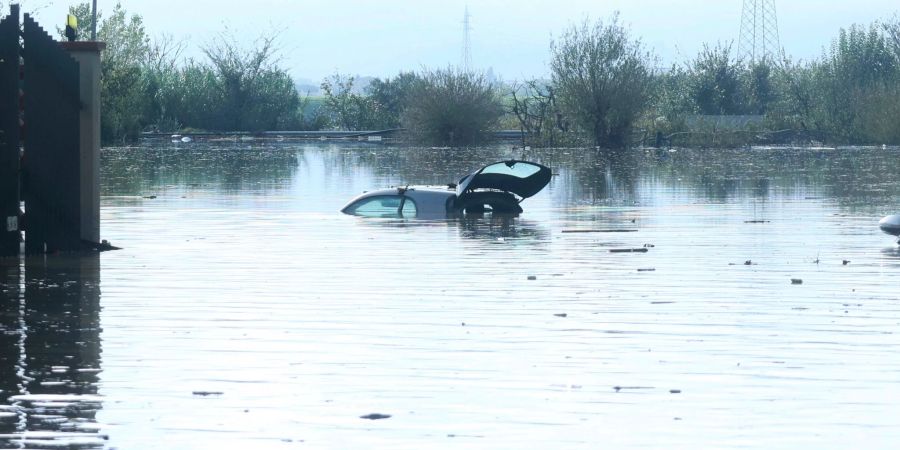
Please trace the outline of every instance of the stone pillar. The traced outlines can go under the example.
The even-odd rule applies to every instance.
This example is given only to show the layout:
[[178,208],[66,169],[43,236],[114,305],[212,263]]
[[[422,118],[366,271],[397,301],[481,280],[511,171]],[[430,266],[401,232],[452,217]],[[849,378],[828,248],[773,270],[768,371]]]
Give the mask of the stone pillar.
[[61,43],[62,47],[80,64],[80,95],[82,106],[80,117],[81,197],[81,216],[82,240],[94,243],[100,243],[100,100],[101,51],[107,46],[104,42],[95,42],[80,41]]

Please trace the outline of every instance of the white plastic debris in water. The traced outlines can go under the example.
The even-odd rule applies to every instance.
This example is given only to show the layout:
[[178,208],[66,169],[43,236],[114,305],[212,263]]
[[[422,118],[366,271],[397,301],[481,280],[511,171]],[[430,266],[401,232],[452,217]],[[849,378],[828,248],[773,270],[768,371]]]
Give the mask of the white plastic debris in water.
[[186,136],[181,138],[181,142],[188,143],[192,142],[193,139],[190,137]]

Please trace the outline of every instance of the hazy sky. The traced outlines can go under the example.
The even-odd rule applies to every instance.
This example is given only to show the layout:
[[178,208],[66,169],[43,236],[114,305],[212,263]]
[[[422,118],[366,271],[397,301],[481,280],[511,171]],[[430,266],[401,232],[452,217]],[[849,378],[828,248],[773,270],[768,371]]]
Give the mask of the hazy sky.
[[[472,17],[471,46],[474,67],[485,69],[490,67],[506,80],[546,75],[550,40],[570,24],[586,18],[605,18],[618,9],[625,24],[659,56],[663,64],[691,59],[705,42],[738,40],[742,0],[439,0],[194,0],[124,0],[127,11],[143,15],[149,34],[169,33],[188,42],[188,56],[198,55],[198,47],[214,38],[226,26],[250,40],[273,29],[282,29],[283,65],[296,77],[317,81],[334,72],[391,77],[400,70],[460,64],[462,49],[464,8],[468,5]],[[893,17],[900,8],[898,0],[776,0],[782,45],[795,58],[809,59],[818,55],[843,26]],[[23,9],[35,11],[35,15],[47,30],[63,22],[69,2],[57,0],[23,0]],[[111,10],[115,1],[98,0],[100,10]]]

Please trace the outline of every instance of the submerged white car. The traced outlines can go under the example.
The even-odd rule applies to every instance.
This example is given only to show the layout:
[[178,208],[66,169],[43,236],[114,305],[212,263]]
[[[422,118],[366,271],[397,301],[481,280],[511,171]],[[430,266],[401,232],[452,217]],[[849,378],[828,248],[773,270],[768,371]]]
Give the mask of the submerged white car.
[[487,212],[511,214],[520,214],[523,210],[519,204],[525,199],[533,196],[542,190],[550,181],[552,174],[549,168],[533,162],[511,160],[490,164],[464,177],[457,183],[444,186],[417,186],[397,187],[367,192],[351,200],[341,211],[346,214],[371,217],[418,218],[445,218],[464,213],[479,214]]
[[896,237],[900,237],[900,215],[893,215],[882,218],[879,223],[879,228],[885,233]]

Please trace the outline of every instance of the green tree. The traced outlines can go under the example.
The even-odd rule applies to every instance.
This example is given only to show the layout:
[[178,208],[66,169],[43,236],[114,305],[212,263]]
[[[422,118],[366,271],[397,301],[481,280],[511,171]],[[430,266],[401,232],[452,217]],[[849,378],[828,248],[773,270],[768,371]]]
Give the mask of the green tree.
[[711,115],[726,115],[743,114],[746,109],[741,87],[742,66],[733,56],[730,44],[719,44],[713,48],[706,44],[690,67],[690,92],[700,114]]
[[143,113],[147,122],[157,131],[174,132],[180,128],[180,124],[174,114],[177,110],[177,105],[173,105],[171,98],[179,89],[178,62],[185,47],[183,42],[177,41],[170,35],[163,35],[151,41],[148,54],[148,60],[143,69],[147,99]]
[[336,124],[340,129],[347,130],[360,130],[360,107],[362,103],[359,94],[354,93],[354,89],[355,77],[336,73],[321,82],[321,88],[324,94],[326,111],[331,117],[332,122]]
[[296,114],[300,105],[300,99],[294,83],[289,74],[278,66],[277,34],[260,36],[253,48],[247,49],[240,45],[232,34],[223,31],[219,38],[202,48],[216,77],[219,94],[222,101],[222,129],[254,131],[279,129]]
[[835,141],[858,144],[875,142],[874,136],[867,133],[867,122],[882,120],[887,112],[882,110],[891,104],[882,101],[885,95],[895,98],[900,77],[900,65],[891,40],[878,26],[872,25],[867,28],[855,25],[842,30],[820,62],[813,65],[815,91],[818,101],[811,114],[818,126],[830,134]]
[[406,104],[406,100],[412,87],[418,79],[415,73],[400,73],[397,77],[384,79],[376,78],[366,87],[363,95],[355,87],[356,78],[336,73],[322,81],[321,87],[325,98],[324,106],[325,113],[329,115],[332,123],[345,130],[370,130],[396,128],[400,126],[400,118]]
[[226,129],[222,124],[227,120],[223,116],[223,106],[225,102],[223,96],[216,73],[209,67],[190,59],[185,65],[170,75],[172,79],[167,79],[162,83],[158,98],[167,120],[182,126],[207,130]]
[[384,129],[401,127],[401,114],[406,106],[407,99],[415,83],[419,81],[418,75],[413,72],[402,72],[395,77],[383,79],[376,78],[366,88],[366,93],[369,97],[375,110],[374,122],[377,128]]
[[150,44],[141,16],[128,14],[121,4],[117,3],[109,17],[99,22],[98,39],[106,43],[101,65],[101,132],[104,142],[118,142],[136,138],[145,124],[144,111],[148,100],[143,69],[148,59]]
[[[105,143],[120,142],[136,138],[146,123],[145,116],[148,105],[152,105],[152,98],[148,98],[147,80],[144,75],[144,67],[149,56],[150,42],[140,16],[128,14],[121,4],[117,3],[109,17],[104,19],[102,13],[97,11],[98,27],[97,40],[107,43],[101,61],[101,138]],[[69,7],[69,13],[78,19],[79,27],[78,40],[89,40],[92,23],[91,4],[87,1]],[[63,26],[56,28],[61,38],[65,39]]]
[[448,68],[423,72],[418,81],[414,82],[406,98],[404,111],[400,120],[411,137],[418,142],[430,144],[461,146],[477,144],[485,141],[487,132],[496,124],[503,113],[503,108],[497,86],[488,80],[483,73],[475,73]]
[[750,65],[743,73],[745,80],[742,82],[746,104],[745,111],[750,114],[763,115],[768,113],[772,104],[777,101],[778,94],[773,72],[773,65],[769,62],[764,60]]
[[651,85],[649,105],[646,116],[646,125],[648,129],[668,135],[676,131],[684,131],[684,119],[687,114],[696,114],[696,107],[691,92],[690,86],[692,82],[691,74],[682,65],[674,64],[669,70],[654,74]]
[[592,24],[587,21],[569,28],[558,41],[554,41],[551,46],[551,69],[553,82],[561,105],[596,145],[607,148],[619,148],[627,146],[632,127],[644,110],[650,93],[652,57],[645,51],[639,40],[632,39],[628,32],[619,22],[618,13],[607,22],[600,20]]

